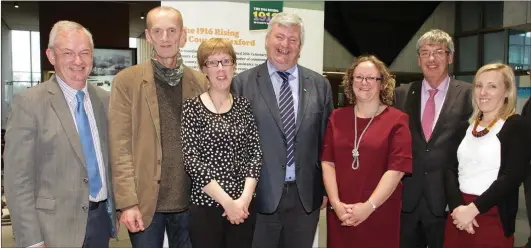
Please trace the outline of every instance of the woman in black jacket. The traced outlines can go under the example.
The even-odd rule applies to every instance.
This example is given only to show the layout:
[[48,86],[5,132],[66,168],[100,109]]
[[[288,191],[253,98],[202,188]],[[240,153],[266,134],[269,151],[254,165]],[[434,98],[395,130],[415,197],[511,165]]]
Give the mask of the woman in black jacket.
[[456,154],[456,163],[448,169],[446,176],[446,192],[451,213],[448,217],[446,228],[444,247],[487,247],[512,248],[514,241],[515,219],[517,215],[519,187],[525,178],[531,157],[529,152],[530,142],[530,131],[528,126],[520,115],[515,114],[516,104],[516,88],[513,70],[509,66],[499,63],[495,63],[486,65],[479,69],[474,78],[473,101],[474,111],[470,119],[470,125],[462,127],[456,138],[460,144]]

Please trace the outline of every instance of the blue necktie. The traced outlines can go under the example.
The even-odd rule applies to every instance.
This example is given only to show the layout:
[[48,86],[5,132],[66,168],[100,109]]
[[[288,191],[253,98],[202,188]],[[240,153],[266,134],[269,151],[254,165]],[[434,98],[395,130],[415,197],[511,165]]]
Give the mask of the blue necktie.
[[88,117],[85,110],[84,105],[84,97],[85,95],[83,91],[78,91],[76,95],[77,103],[75,114],[75,118],[82,147],[89,179],[89,192],[91,197],[96,197],[100,190],[102,186],[101,178],[99,172],[98,164]]
[[280,115],[284,128],[284,135],[286,139],[287,155],[287,161],[286,165],[289,167],[293,166],[294,160],[294,148],[295,126],[295,118],[293,98],[292,92],[288,82],[289,74],[290,73],[278,71],[277,72],[282,79],[283,80],[280,91],[279,104]]

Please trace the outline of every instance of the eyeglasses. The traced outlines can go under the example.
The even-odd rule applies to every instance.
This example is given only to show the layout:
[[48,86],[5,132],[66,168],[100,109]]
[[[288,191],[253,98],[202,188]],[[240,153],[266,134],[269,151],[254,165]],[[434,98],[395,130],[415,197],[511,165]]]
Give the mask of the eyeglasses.
[[354,78],[354,82],[359,83],[363,82],[364,80],[368,82],[369,83],[375,83],[376,81],[380,81],[384,78],[380,77],[374,77],[370,76],[366,77],[360,76],[355,76]]
[[221,62],[222,66],[230,66],[234,65],[234,61],[231,59],[224,59],[219,61],[217,60],[209,60],[205,61],[204,66],[207,66],[205,67],[210,68],[217,67]]
[[433,54],[434,58],[438,58],[438,59],[442,58],[450,53],[449,51],[440,50],[436,50],[432,52],[428,51],[421,51],[419,54],[420,57],[423,58],[428,58],[432,56]]

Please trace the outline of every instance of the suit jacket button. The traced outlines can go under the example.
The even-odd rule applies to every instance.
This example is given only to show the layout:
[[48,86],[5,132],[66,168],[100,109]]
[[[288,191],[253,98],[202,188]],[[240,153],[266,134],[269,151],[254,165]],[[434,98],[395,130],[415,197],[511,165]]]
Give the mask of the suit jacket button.
[[88,211],[88,207],[86,206],[82,206],[82,208],[86,213]]
[[428,175],[428,172],[424,172],[425,175]]
[[158,180],[157,183],[160,184],[161,180]]
[[161,164],[161,160],[159,160],[161,159],[157,160],[157,164],[160,165]]
[[430,152],[430,149],[427,149],[424,151],[429,152]]
[[284,168],[287,166],[285,164],[281,164],[281,167]]
[[88,178],[83,178],[83,182],[86,183],[90,182],[89,181]]

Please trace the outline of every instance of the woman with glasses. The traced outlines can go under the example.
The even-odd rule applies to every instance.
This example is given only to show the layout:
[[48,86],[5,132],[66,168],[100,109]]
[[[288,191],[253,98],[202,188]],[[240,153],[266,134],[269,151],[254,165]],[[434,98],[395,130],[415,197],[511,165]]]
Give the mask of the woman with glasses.
[[469,121],[470,124],[462,127],[457,136],[460,143],[456,155],[456,163],[450,166],[446,174],[446,193],[451,214],[448,215],[446,226],[444,247],[475,247],[512,248],[514,243],[515,221],[518,208],[519,188],[526,176],[531,156],[530,150],[531,144],[530,130],[528,124],[522,116],[515,114],[517,93],[514,74],[510,66],[500,63],[492,63],[481,67],[474,77],[472,103],[474,111]]
[[229,40],[218,38],[211,38],[200,45],[197,52],[198,64],[210,83],[208,91],[194,98],[186,100],[183,106],[182,129],[183,154],[185,169],[192,179],[192,189],[189,226],[192,246],[196,248],[246,248],[251,247],[256,214],[253,210],[252,201],[261,168],[262,154],[259,142],[259,137],[250,103],[246,98],[230,95],[230,86],[235,69],[236,54]]
[[393,98],[395,81],[382,61],[374,56],[360,56],[348,69],[343,82],[344,91],[352,106],[337,109],[332,112],[326,131],[322,159],[323,180],[329,199],[330,207],[327,212],[328,248],[373,247],[383,247],[390,248],[399,246],[400,222],[402,191],[400,180],[405,173],[410,173],[412,169],[412,155],[411,138],[407,115],[391,106]]

